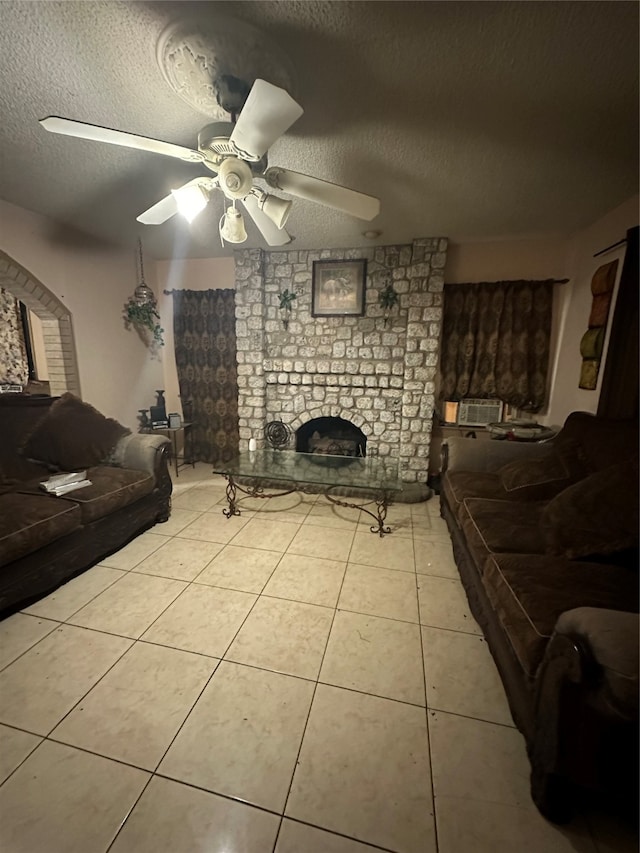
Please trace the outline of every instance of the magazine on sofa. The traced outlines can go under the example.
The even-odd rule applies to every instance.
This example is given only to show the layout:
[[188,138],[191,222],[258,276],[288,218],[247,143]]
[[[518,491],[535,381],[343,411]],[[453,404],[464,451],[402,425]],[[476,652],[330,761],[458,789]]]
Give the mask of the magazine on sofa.
[[48,493],[60,496],[81,488],[91,485],[91,481],[86,478],[86,470],[81,472],[69,473],[54,475],[47,480],[40,483],[41,488]]

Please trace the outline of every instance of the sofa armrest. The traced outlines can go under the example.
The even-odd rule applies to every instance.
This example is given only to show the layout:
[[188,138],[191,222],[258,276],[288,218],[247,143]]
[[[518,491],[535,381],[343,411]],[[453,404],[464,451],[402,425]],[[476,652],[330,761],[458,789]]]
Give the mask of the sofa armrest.
[[158,479],[158,456],[166,451],[170,444],[169,439],[165,436],[142,433],[125,435],[121,438],[108,459],[107,464],[119,467],[145,471]]
[[494,472],[507,463],[519,459],[538,458],[551,453],[552,443],[535,443],[493,440],[476,440],[459,437],[451,437],[444,440],[442,446],[442,472],[449,471]]
[[604,704],[616,714],[626,719],[636,719],[638,714],[639,660],[639,641],[640,617],[637,613],[617,611],[602,608],[582,607],[567,611],[560,616],[555,627],[555,636],[571,638],[587,651],[591,666],[588,676],[598,695],[598,704]]

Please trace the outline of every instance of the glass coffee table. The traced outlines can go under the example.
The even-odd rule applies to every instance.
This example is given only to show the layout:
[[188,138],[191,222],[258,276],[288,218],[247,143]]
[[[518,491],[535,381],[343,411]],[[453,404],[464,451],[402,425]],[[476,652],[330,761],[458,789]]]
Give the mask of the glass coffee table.
[[[376,521],[369,529],[380,536],[391,533],[391,529],[385,525],[387,510],[395,495],[402,490],[403,485],[399,477],[399,464],[397,459],[376,457],[359,458],[269,449],[243,452],[227,463],[221,463],[214,468],[214,473],[222,474],[227,480],[226,495],[229,507],[222,510],[227,518],[241,514],[237,504],[237,493],[240,492],[251,497],[267,499],[297,492],[322,494],[331,503],[339,506],[363,510]],[[348,491],[353,490],[354,495],[335,495],[338,489]],[[359,503],[350,502],[353,496]]]

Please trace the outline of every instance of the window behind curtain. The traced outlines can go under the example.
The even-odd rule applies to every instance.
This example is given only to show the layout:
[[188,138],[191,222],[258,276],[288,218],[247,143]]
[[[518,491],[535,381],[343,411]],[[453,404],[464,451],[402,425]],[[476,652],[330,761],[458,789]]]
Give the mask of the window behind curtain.
[[553,281],[520,281],[447,284],[444,290],[444,303],[441,357],[441,397],[445,400],[459,400],[466,397],[479,398],[497,398],[520,409],[535,412],[543,407],[546,396],[552,312]]

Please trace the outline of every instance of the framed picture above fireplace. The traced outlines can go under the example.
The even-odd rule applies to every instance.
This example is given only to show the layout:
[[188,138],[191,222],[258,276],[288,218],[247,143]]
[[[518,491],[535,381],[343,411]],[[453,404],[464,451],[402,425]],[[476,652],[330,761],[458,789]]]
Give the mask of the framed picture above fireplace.
[[355,260],[326,260],[313,262],[312,295],[312,304],[311,313],[313,317],[350,316],[364,316],[365,299],[366,259]]

